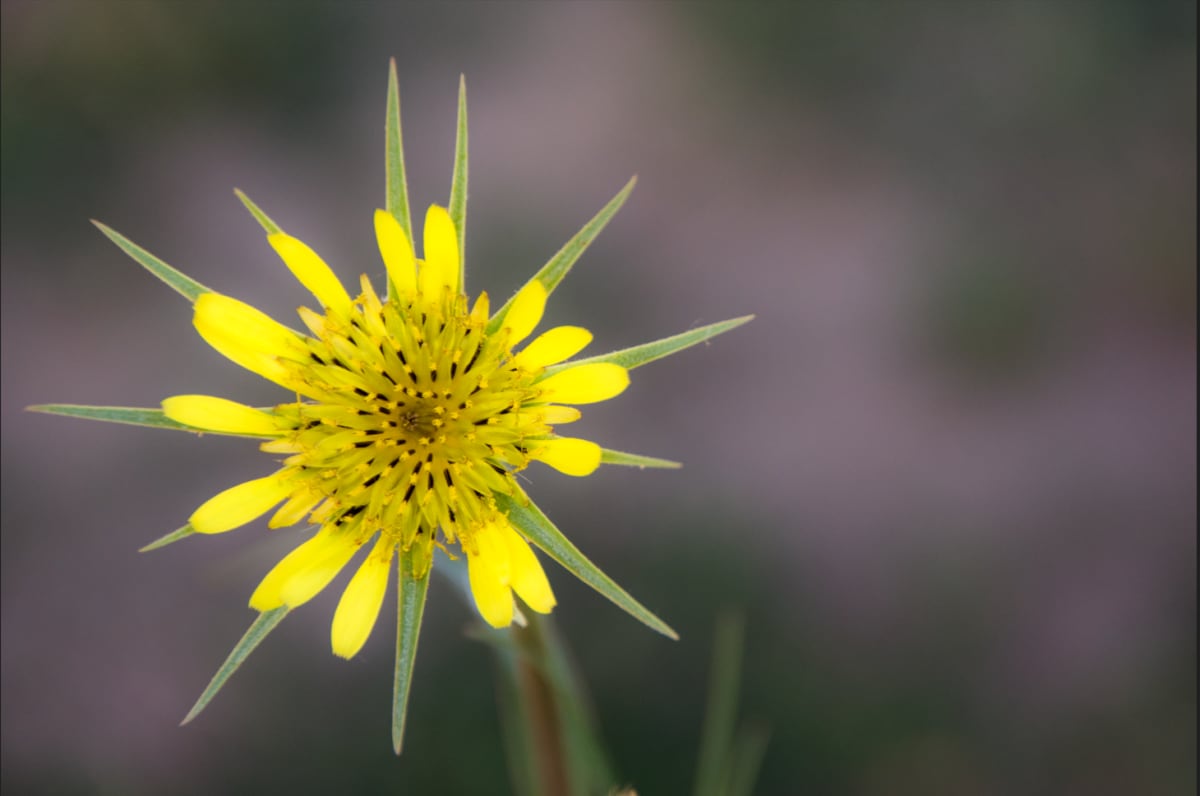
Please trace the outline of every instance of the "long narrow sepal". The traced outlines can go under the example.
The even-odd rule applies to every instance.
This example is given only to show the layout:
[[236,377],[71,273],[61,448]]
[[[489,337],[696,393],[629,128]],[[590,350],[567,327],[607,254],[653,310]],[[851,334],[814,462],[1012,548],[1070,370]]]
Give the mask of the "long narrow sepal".
[[[413,241],[403,150],[401,121],[396,60],[391,58],[389,64],[388,94],[386,105],[385,140],[385,161],[386,183],[385,209],[398,221],[409,241]],[[394,301],[398,299],[395,288],[389,281],[389,298]]]
[[579,551],[528,497],[522,494],[525,504],[504,494],[496,493],[495,498],[499,509],[508,515],[508,521],[531,541],[566,569],[639,621],[656,631],[674,640],[678,640],[678,634],[664,622],[633,598]]
[[162,281],[192,302],[205,293],[212,292],[209,288],[187,276],[99,221],[92,220],[93,224],[125,253]]
[[198,700],[181,723],[181,726],[190,722],[203,710],[250,654],[282,620],[290,610],[286,605],[273,610],[261,613],[255,620],[225,661]]
[[605,464],[636,467],[643,469],[650,468],[661,469],[678,469],[682,467],[682,463],[664,459],[608,449],[602,449],[600,463]]
[[457,130],[454,168],[448,210],[457,232],[459,255],[459,290],[465,292],[465,233],[468,178],[468,126],[465,76],[460,75]]
[[398,621],[392,721],[392,738],[395,754],[400,756],[403,746],[407,708],[410,691],[419,635],[429,582],[429,569],[419,578],[412,577],[413,567],[412,553],[402,551],[398,557],[399,588],[398,593]]
[[282,228],[277,224],[268,216],[243,192],[235,187],[234,191],[236,196],[243,204],[268,235],[278,234],[283,232]]
[[749,315],[712,324],[648,343],[596,356],[564,363],[546,368],[543,379],[563,370],[587,364],[604,363],[616,364],[629,369],[636,368],[678,352],[738,327],[752,320],[755,316]]
[[178,422],[167,417],[162,409],[61,404],[44,404],[25,407],[29,411],[100,421],[189,432],[200,434],[213,434],[258,439],[267,439],[271,437],[257,436],[196,428]]
[[[575,263],[625,202],[638,180],[635,175],[609,202],[538,271],[530,281],[540,281],[548,296],[568,273]],[[489,322],[488,334],[495,333],[500,327],[514,300],[515,294],[495,314]]]
[[159,549],[173,543],[193,535],[195,531],[189,523],[182,527],[165,535],[154,541],[140,548],[138,552],[148,552]]

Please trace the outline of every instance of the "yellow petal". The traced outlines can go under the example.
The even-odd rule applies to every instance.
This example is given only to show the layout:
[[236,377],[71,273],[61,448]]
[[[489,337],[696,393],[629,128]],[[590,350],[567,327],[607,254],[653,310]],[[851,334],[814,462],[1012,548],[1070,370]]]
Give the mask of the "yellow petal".
[[227,399],[201,395],[181,395],[165,399],[161,404],[167,417],[183,424],[211,431],[256,436],[278,436],[281,432],[281,423],[275,416],[257,409]]
[[609,363],[594,363],[581,365],[558,373],[539,383],[544,400],[570,404],[584,404],[597,402],[609,399],[623,392],[629,383],[628,371],[621,366]]
[[268,241],[298,280],[311,292],[323,306],[344,313],[349,311],[351,300],[343,285],[327,264],[305,243],[285,233],[276,233],[268,236]]
[[433,204],[427,211],[424,227],[424,266],[421,283],[422,291],[428,296],[439,296],[443,286],[450,288],[451,292],[457,292],[459,279],[460,259],[455,226],[446,209]]
[[348,659],[354,656],[363,646],[370,634],[378,617],[387,588],[392,556],[395,547],[394,542],[386,542],[382,537],[350,581],[338,604],[332,624],[331,642],[334,654]]
[[502,532],[509,553],[512,588],[530,608],[539,613],[546,614],[557,604],[544,571],[534,552],[524,538],[511,528],[505,528]]
[[532,458],[539,460],[565,474],[575,476],[588,476],[599,467],[602,453],[600,446],[590,441],[572,438],[559,438],[536,443],[540,446],[530,454]]
[[471,317],[472,321],[482,324],[488,320],[489,314],[489,297],[486,291],[482,291],[478,296],[471,312]]
[[400,295],[411,296],[416,290],[416,265],[412,246],[402,227],[395,217],[384,210],[376,209],[374,217],[374,223],[378,246],[390,279]]
[[225,490],[202,504],[189,518],[189,524],[199,533],[219,533],[237,528],[257,518],[284,499],[294,488],[292,471],[282,470],[273,475],[245,482]]
[[534,370],[564,361],[575,355],[591,342],[592,334],[584,328],[571,326],[559,326],[551,329],[540,335],[524,348],[515,358],[516,364],[528,370]]
[[291,372],[280,359],[304,359],[305,347],[301,337],[294,332],[248,304],[211,291],[200,296],[194,304],[194,325],[198,332],[212,347],[232,361],[282,386],[291,388]]
[[292,608],[299,607],[314,597],[341,571],[357,551],[362,544],[343,537],[334,542],[324,558],[308,567],[296,573],[280,587],[280,595],[284,603]]
[[581,417],[581,411],[573,407],[554,405],[547,405],[539,409],[542,416],[542,422],[550,426],[566,424],[574,422]]
[[534,279],[525,285],[514,297],[503,323],[510,333],[509,342],[510,347],[514,347],[534,330],[542,318],[547,298],[547,291],[539,280]]
[[511,624],[513,617],[513,596],[509,585],[510,567],[508,546],[496,526],[489,526],[475,534],[476,552],[468,551],[468,570],[471,589],[478,609],[485,620],[493,627],[502,628]]
[[325,497],[322,493],[306,488],[301,488],[290,497],[268,522],[268,527],[273,529],[291,526],[299,522]]
[[338,539],[332,527],[326,527],[297,547],[275,565],[262,580],[250,599],[250,607],[261,612],[276,609],[284,604],[281,592],[282,586],[286,583],[297,573],[325,557]]

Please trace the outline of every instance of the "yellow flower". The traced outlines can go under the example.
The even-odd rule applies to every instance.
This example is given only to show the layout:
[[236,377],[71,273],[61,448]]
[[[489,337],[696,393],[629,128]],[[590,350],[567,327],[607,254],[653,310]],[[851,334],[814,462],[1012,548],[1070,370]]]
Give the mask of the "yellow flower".
[[283,263],[315,299],[315,309],[298,309],[305,333],[282,324],[249,305],[201,285],[101,224],[102,231],[146,268],[193,302],[196,331],[220,354],[285,389],[290,400],[262,409],[209,395],[178,395],[162,401],[162,410],[50,405],[35,409],[89,418],[250,437],[275,460],[272,472],[222,491],[197,507],[184,527],[147,546],[149,550],[192,535],[230,532],[271,512],[268,527],[314,526],[319,529],[273,567],[253,591],[249,605],[262,613],[188,717],[194,717],[244,658],[288,611],[312,599],[365,548],[333,616],[331,640],[334,654],[350,659],[362,648],[377,621],[392,569],[398,572],[400,616],[394,738],[398,752],[412,663],[435,548],[466,559],[471,593],[482,618],[496,628],[521,620],[515,598],[531,610],[547,614],[556,604],[549,582],[530,542],[652,628],[673,637],[674,632],[601,573],[536,509],[515,478],[534,461],[572,476],[587,476],[603,463],[676,467],[672,462],[603,449],[595,442],[558,434],[558,429],[580,418],[579,406],[614,398],[629,385],[629,369],[694,344],[749,320],[743,317],[597,358],[574,359],[593,339],[589,330],[563,325],[536,334],[549,295],[633,188],[631,182],[506,303],[493,312],[486,292],[469,302],[464,290],[463,241],[467,169],[465,93],[460,91],[458,141],[449,208],[431,205],[424,218],[420,260],[415,256],[400,141],[398,96],[393,65],[388,94],[387,208],[374,211],[375,236],[387,276],[386,291],[377,292],[364,274],[351,292],[317,253],[284,230],[238,191]]

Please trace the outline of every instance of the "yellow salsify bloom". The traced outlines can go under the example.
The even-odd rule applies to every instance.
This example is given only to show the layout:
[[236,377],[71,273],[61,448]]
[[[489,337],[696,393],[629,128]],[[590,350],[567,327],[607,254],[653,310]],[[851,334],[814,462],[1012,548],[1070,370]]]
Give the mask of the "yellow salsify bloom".
[[559,435],[557,429],[580,418],[579,406],[614,398],[629,385],[629,369],[706,340],[750,319],[738,318],[603,356],[573,360],[592,340],[591,332],[576,326],[557,326],[534,336],[550,293],[631,192],[631,182],[506,303],[493,312],[486,292],[470,303],[464,292],[463,250],[467,167],[465,92],[461,90],[455,168],[449,207],[431,206],[424,217],[421,259],[414,253],[400,134],[394,62],[388,86],[387,208],[374,212],[374,232],[388,281],[382,296],[362,274],[354,296],[312,248],[288,234],[239,191],[238,195],[267,233],[270,245],[319,306],[297,310],[307,333],[296,332],[249,305],[196,282],[103,225],[97,224],[121,249],[194,303],[194,325],[203,339],[228,359],[284,388],[295,399],[264,409],[209,395],[180,395],[164,399],[161,410],[55,405],[31,407],[56,414],[254,438],[278,461],[273,473],[227,488],[198,507],[182,528],[145,547],[150,550],[189,536],[230,532],[270,513],[270,529],[302,524],[319,528],[268,572],[249,599],[260,615],[184,722],[194,718],[255,646],[285,615],[322,591],[365,548],[333,615],[331,641],[334,654],[350,659],[363,647],[376,623],[393,569],[398,572],[400,612],[393,739],[399,753],[416,642],[435,548],[466,558],[470,591],[484,621],[500,629],[522,619],[515,598],[534,612],[550,613],[556,598],[530,542],[653,629],[675,638],[674,632],[597,569],[530,501],[515,476],[536,461],[570,476],[587,476],[604,463],[651,467],[677,466],[673,462],[603,449],[593,441]]

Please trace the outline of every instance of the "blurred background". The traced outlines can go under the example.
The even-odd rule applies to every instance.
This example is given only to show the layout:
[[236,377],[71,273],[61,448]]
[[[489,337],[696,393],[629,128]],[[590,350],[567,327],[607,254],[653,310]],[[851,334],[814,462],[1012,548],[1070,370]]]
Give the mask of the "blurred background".
[[253,617],[246,598],[294,538],[263,525],[137,554],[219,489],[266,471],[253,443],[25,414],[24,405],[52,401],[153,407],[168,394],[208,392],[262,405],[282,401],[276,388],[224,361],[192,331],[187,303],[126,258],[87,223],[97,217],[200,281],[287,320],[306,297],[231,192],[238,186],[349,279],[382,276],[370,215],[383,201],[383,117],[388,56],[398,58],[411,198],[418,210],[448,197],[458,76],[466,73],[470,99],[469,289],[506,298],[636,172],[635,194],[554,297],[546,320],[590,326],[596,353],[751,312],[755,323],[639,372],[623,399],[587,410],[581,432],[612,447],[682,460],[682,471],[604,470],[582,481],[531,468],[531,495],[606,571],[682,632],[679,644],[657,637],[556,568],[557,621],[591,689],[618,774],[645,795],[686,792],[693,776],[714,616],[728,605],[747,614],[742,714],[772,728],[759,794],[1183,794],[1196,789],[1196,4],[1184,1],[689,3],[287,3],[4,0],[2,7],[3,519],[3,790],[13,793],[504,793],[507,787],[488,649],[463,633],[477,620],[446,582],[432,585],[403,758],[393,758],[388,739],[394,630],[392,599],[365,650],[348,664],[328,652],[335,587],[279,627],[194,725],[175,727]]

